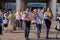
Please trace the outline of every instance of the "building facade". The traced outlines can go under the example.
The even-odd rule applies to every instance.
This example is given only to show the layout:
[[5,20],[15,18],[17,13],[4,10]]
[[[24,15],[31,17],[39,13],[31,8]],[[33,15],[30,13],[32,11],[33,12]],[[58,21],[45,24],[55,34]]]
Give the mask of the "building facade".
[[[0,0],[0,5],[2,5],[2,8],[6,8],[6,9],[19,10],[21,9],[24,10],[26,8],[26,6],[28,6],[30,4],[30,5],[33,4],[34,5],[34,2],[35,4],[39,4],[38,7],[41,7],[41,5],[40,4],[42,3],[43,5],[45,5],[45,7],[48,7],[48,6],[51,7],[53,15],[55,16],[56,19],[56,10],[57,10],[57,3],[59,3],[60,1],[59,0]],[[32,10],[34,8],[33,6],[32,7],[30,6],[29,7],[31,7]],[[35,8],[38,8],[35,6]],[[59,6],[58,9],[59,9]],[[40,3],[40,4],[39,3]],[[44,4],[43,4],[44,3]],[[39,6],[40,5],[40,6]],[[44,8],[44,7],[43,8]]]

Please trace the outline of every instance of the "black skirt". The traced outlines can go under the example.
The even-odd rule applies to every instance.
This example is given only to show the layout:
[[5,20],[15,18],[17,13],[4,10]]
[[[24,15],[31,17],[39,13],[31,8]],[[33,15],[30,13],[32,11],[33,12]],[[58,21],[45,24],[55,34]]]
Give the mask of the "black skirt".
[[0,27],[0,35],[2,35],[2,27]]
[[4,24],[4,27],[7,27],[8,24]]

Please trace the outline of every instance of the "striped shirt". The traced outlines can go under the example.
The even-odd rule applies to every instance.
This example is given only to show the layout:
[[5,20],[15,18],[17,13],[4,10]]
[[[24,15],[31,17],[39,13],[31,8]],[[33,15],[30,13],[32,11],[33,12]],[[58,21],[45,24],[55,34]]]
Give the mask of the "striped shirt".
[[[33,19],[32,14],[32,12],[31,12],[26,13],[25,11],[25,18],[23,19],[28,20],[30,20],[26,17],[30,16],[28,17],[32,20]],[[25,19],[26,18],[28,19]]]
[[40,19],[38,18],[36,18],[36,23],[38,24],[42,24],[42,23],[43,20],[44,21],[44,16],[42,12],[39,12],[38,14],[41,18],[42,20],[42,21]]

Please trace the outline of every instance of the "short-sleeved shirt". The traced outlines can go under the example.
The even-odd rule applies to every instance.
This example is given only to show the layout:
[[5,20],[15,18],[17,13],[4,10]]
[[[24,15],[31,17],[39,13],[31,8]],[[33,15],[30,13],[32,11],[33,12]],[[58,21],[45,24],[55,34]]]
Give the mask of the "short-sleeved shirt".
[[22,13],[23,12],[19,13],[18,18],[19,21],[21,19],[22,21]]
[[3,21],[4,24],[7,24],[8,22],[7,18],[6,20],[5,18]]
[[18,19],[18,13],[17,11],[15,15],[16,19],[17,21]]
[[25,17],[24,20],[28,15],[32,21],[33,18],[32,15],[32,12],[27,12],[29,13],[25,14]]
[[40,13],[38,13],[42,20],[44,21],[44,15],[41,11]]
[[44,21],[44,16],[42,12],[39,12],[38,14],[41,18],[42,20],[42,21],[40,19],[38,18],[36,18],[36,23],[38,24],[42,24],[42,23],[43,20]]
[[54,16],[50,13],[45,12],[44,15],[45,19],[51,18],[50,19]]

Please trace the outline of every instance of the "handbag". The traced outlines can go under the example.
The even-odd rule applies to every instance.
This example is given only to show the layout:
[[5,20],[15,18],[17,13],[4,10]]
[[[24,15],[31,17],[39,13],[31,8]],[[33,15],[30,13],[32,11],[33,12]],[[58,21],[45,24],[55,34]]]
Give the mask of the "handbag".
[[55,30],[56,30],[60,31],[59,24],[59,22],[57,26],[56,24]]

